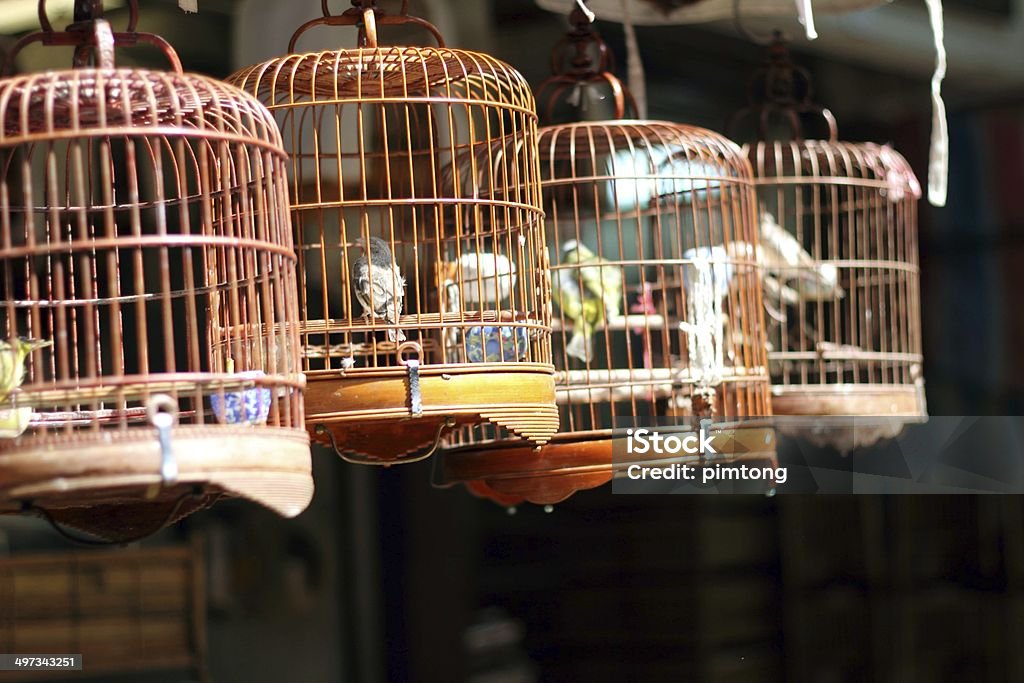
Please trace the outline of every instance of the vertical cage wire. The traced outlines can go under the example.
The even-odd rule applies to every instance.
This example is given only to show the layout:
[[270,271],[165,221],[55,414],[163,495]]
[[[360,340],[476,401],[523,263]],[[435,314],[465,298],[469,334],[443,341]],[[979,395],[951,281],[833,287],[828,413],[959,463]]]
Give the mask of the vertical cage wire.
[[[526,81],[511,67],[487,55],[447,48],[433,27],[404,13],[391,16],[370,1],[355,0],[349,11],[308,21],[293,37],[289,53],[304,30],[319,24],[358,26],[359,48],[287,55],[238,71],[229,80],[259,98],[274,114],[290,156],[289,188],[299,261],[303,367],[310,381],[307,397],[310,429],[346,458],[362,462],[412,461],[457,425],[492,422],[532,442],[543,443],[557,428],[551,364],[549,301],[538,171],[535,102]],[[376,27],[409,22],[426,28],[438,43],[437,47],[377,46]],[[378,287],[360,297],[359,263],[367,254],[366,279]],[[367,245],[379,237],[386,248],[376,260]],[[405,427],[395,435],[393,422],[400,420]]]
[[[791,63],[785,46],[779,39],[771,48],[769,63],[755,74],[752,105],[738,114],[737,124],[744,116],[757,115],[758,139],[744,146],[757,180],[764,291],[774,412],[778,415],[858,416],[879,418],[876,430],[860,419],[856,444],[829,430],[800,430],[802,435],[846,449],[899,433],[903,423],[927,416],[923,389],[917,221],[917,203],[922,190],[906,159],[886,144],[839,142],[834,119],[828,111],[812,104],[808,73]],[[807,114],[819,116],[827,123],[828,135],[822,139],[804,139],[803,124]]]
[[[5,438],[0,439],[0,497],[13,501],[51,497],[54,505],[86,500],[91,505],[131,497],[130,489],[219,489],[253,497],[290,516],[302,511],[312,494],[308,439],[305,433],[299,355],[296,264],[287,204],[285,158],[278,130],[266,109],[250,96],[214,79],[182,73],[171,48],[159,38],[134,32],[135,4],[128,33],[113,33],[101,18],[72,33],[45,31],[28,37],[52,44],[97,45],[97,66],[0,79],[0,324],[9,363],[20,337],[44,342],[25,358],[23,382],[14,381],[4,400]],[[164,72],[113,67],[114,45],[133,44],[143,37],[165,49],[175,70]],[[165,448],[158,436],[158,412],[171,413]]]
[[[540,128],[541,175],[553,292],[552,342],[561,430],[537,455],[511,448],[497,431],[477,428],[445,455],[445,477],[466,482],[495,499],[512,492],[535,502],[553,502],[571,490],[602,483],[612,476],[612,429],[650,425],[653,418],[675,418],[695,426],[702,419],[721,421],[769,416],[771,412],[755,223],[755,199],[751,169],[738,146],[721,136],[700,128],[674,123],[625,119],[632,100],[627,88],[607,71],[609,53],[579,9],[570,15],[575,27],[553,52],[555,75],[537,89],[542,114],[549,120],[577,120]],[[765,431],[750,432],[750,449],[734,459],[772,459],[775,448],[765,446]],[[551,486],[555,471],[567,486]]]

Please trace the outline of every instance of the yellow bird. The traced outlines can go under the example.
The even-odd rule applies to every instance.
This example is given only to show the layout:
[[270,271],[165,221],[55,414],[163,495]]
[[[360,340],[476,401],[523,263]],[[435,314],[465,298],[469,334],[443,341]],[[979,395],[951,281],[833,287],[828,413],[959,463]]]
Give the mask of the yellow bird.
[[46,340],[40,340],[21,338],[17,338],[10,341],[0,341],[0,403],[6,401],[11,392],[23,383],[25,371],[25,360],[33,351],[50,346],[53,342]]
[[0,409],[0,439],[9,439],[16,438],[26,431],[30,423],[32,415],[32,408],[28,406],[9,409]]

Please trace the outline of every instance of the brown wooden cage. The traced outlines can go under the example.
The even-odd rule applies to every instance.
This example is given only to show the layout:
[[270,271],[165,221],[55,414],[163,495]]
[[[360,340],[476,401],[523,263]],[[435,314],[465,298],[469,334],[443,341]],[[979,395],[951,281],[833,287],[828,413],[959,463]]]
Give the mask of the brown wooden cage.
[[[540,129],[541,173],[553,292],[553,354],[561,429],[549,444],[534,452],[508,441],[496,429],[478,428],[462,434],[443,455],[441,483],[471,483],[471,490],[504,503],[516,497],[539,503],[557,502],[579,489],[606,482],[613,476],[612,429],[651,424],[651,418],[674,417],[696,429],[701,418],[719,421],[770,416],[769,389],[756,249],[755,204],[751,170],[738,147],[721,136],[700,128],[668,122],[624,120],[632,99],[624,85],[607,71],[609,53],[578,8],[571,16],[574,28],[552,53],[553,76],[537,89],[542,119],[552,121],[587,118],[609,119],[550,125]],[[774,458],[774,436],[766,423],[739,431],[733,460]]]
[[[0,329],[5,340],[0,355],[7,378],[1,411],[5,428],[0,444],[0,507],[27,505],[50,508],[139,503],[161,505],[190,492],[211,499],[225,493],[250,497],[290,517],[306,507],[312,494],[309,440],[305,431],[299,358],[296,262],[287,205],[285,158],[276,124],[261,103],[235,88],[202,76],[182,73],[176,55],[161,38],[135,32],[135,2],[128,31],[114,33],[102,18],[85,17],[68,32],[53,32],[41,11],[45,28],[21,41],[14,52],[33,42],[76,46],[76,69],[0,79]],[[167,72],[114,68],[114,46],[151,42],[163,48],[175,69]],[[39,340],[25,358],[23,383],[18,381],[20,337]],[[84,65],[95,51],[96,67]],[[175,504],[168,520],[184,509]]]
[[[779,37],[770,49],[769,62],[754,75],[751,105],[737,114],[732,126],[736,130],[752,118],[758,139],[744,147],[755,173],[759,201],[761,249],[774,414],[782,416],[857,416],[856,429],[829,426],[826,419],[808,427],[785,427],[815,441],[847,450],[898,434],[905,422],[923,420],[927,414],[923,387],[917,225],[917,203],[922,190],[906,159],[886,144],[838,142],[835,122],[828,110],[812,104],[809,75],[791,62],[786,46]],[[804,139],[805,116],[814,115],[827,124],[828,136],[823,139]]]
[[[346,459],[369,463],[407,462],[432,453],[442,435],[457,425],[493,422],[532,443],[543,443],[557,430],[548,306],[549,302],[536,149],[536,116],[533,96],[525,80],[513,68],[484,54],[446,48],[435,28],[405,12],[389,15],[369,0],[353,0],[353,9],[333,16],[324,2],[324,16],[306,23],[292,36],[290,54],[302,33],[318,24],[359,26],[359,48],[289,55],[238,71],[229,80],[258,97],[275,115],[291,158],[290,193],[300,267],[303,363],[307,378],[307,423],[316,438],[332,445]],[[435,47],[377,46],[377,25],[412,24],[424,27],[439,44]],[[389,253],[363,267],[380,300],[375,303],[356,273],[371,238],[382,238]]]

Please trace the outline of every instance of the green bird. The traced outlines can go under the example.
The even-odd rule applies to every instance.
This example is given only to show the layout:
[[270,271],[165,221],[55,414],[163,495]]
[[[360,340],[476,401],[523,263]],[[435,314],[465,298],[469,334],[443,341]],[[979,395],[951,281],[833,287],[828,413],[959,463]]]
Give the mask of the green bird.
[[[0,403],[5,402],[13,390],[19,387],[24,379],[25,369],[24,362],[32,351],[52,345],[50,341],[17,338],[10,341],[0,341]],[[0,439],[16,438],[26,430],[31,420],[32,408],[28,406],[0,409]]]
[[599,326],[620,315],[621,309],[623,280],[621,270],[616,266],[601,266],[607,262],[577,240],[571,238],[562,245],[561,265],[570,267],[559,268],[553,284],[558,304],[565,318],[572,320],[573,334],[566,346],[566,353],[586,363],[592,359],[593,347],[592,339],[594,330]]
[[0,341],[0,403],[5,401],[13,390],[19,387],[24,380],[25,368],[24,364],[29,354],[36,350],[50,346],[53,342],[49,341],[21,338],[17,338],[10,341]]

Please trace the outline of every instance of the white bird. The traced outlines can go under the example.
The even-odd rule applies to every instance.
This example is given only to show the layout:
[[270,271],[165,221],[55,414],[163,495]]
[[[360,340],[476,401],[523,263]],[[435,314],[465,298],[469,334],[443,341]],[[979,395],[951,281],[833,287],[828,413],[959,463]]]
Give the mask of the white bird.
[[504,255],[489,253],[466,253],[454,262],[446,264],[446,269],[444,286],[448,297],[449,310],[456,311],[461,310],[461,301],[472,307],[482,303],[495,305],[508,298],[516,282],[516,265]]
[[790,293],[795,291],[797,301],[828,301],[844,298],[845,292],[838,282],[838,270],[834,265],[820,262],[807,252],[793,235],[778,225],[772,214],[765,212],[761,216],[759,235],[761,242],[757,253],[759,261],[766,275],[775,276],[783,286],[791,287]]
[[607,184],[606,197],[607,205],[617,207],[619,211],[629,211],[637,208],[644,209],[661,198],[675,197],[675,201],[693,201],[702,197],[709,191],[713,193],[720,189],[724,171],[718,166],[688,159],[682,147],[669,145],[651,145],[617,150],[606,161],[606,172],[613,179]]

